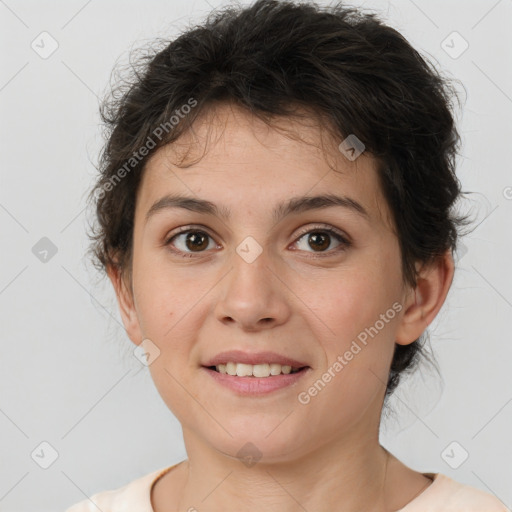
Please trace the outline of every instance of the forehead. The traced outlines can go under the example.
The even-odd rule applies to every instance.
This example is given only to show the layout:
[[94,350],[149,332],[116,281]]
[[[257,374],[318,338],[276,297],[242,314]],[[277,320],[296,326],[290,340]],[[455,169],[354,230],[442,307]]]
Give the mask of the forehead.
[[270,210],[289,197],[335,193],[350,197],[363,205],[374,221],[390,224],[389,212],[380,187],[374,159],[363,152],[354,162],[347,159],[338,148],[340,142],[318,117],[305,115],[302,119],[288,118],[273,118],[270,126],[241,108],[230,104],[222,104],[214,109],[208,110],[195,121],[193,126],[176,141],[161,148],[153,154],[146,164],[137,197],[137,215],[145,215],[154,203],[166,193],[181,193],[188,196],[196,196],[236,210],[238,205],[247,209],[249,204]]

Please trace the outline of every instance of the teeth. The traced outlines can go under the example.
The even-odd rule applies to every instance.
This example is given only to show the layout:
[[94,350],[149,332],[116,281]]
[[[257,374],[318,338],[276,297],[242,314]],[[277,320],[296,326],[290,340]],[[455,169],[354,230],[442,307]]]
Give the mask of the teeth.
[[234,376],[245,377],[252,376],[261,378],[275,375],[295,373],[300,369],[296,368],[292,369],[292,367],[288,365],[282,365],[275,363],[267,363],[254,365],[239,363],[229,362],[225,364],[220,364],[215,367],[218,372]]

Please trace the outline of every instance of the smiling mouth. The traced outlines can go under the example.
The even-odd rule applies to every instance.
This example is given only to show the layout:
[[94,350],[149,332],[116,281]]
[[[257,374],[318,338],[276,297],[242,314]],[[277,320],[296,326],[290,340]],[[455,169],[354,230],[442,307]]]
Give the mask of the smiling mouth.
[[228,362],[225,364],[221,364],[214,366],[204,366],[208,369],[223,374],[239,377],[267,378],[282,375],[298,373],[307,369],[309,366],[298,367],[294,367],[287,365],[283,365],[275,363],[266,363],[254,365],[240,363]]

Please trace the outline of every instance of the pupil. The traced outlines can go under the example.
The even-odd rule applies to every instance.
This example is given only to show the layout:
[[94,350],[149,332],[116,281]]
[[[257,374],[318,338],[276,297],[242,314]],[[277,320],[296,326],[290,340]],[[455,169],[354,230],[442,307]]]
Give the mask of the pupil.
[[[329,245],[328,236],[324,235],[326,234],[320,234],[316,233],[310,235],[309,238],[308,242],[310,243],[313,241],[314,244],[321,245],[320,249],[326,249]],[[324,243],[322,244],[318,244],[318,237],[322,238]]]
[[[187,241],[186,242],[187,246],[190,250],[194,250],[194,248],[201,249],[207,247],[208,243],[207,242],[207,238],[204,233],[200,232],[194,232],[189,234],[187,237]],[[204,243],[206,240],[206,246]],[[189,241],[191,244],[193,245],[189,245]]]

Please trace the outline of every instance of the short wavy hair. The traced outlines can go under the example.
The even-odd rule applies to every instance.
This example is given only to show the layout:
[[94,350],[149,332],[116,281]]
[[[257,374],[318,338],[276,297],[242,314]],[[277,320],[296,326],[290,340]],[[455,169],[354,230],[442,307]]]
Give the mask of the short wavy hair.
[[[450,249],[454,251],[465,218],[454,211],[454,205],[461,191],[455,172],[456,156],[460,140],[452,113],[456,92],[450,80],[439,73],[434,65],[420,55],[401,34],[381,21],[375,13],[366,13],[338,2],[335,6],[320,6],[313,2],[259,0],[248,6],[230,5],[212,12],[202,24],[189,28],[171,41],[156,39],[162,46],[140,55],[130,65],[130,77],[117,82],[101,105],[100,112],[105,128],[106,142],[100,155],[99,176],[88,198],[95,209],[96,224],[90,234],[93,265],[102,272],[112,265],[131,279],[132,245],[136,195],[145,164],[157,149],[178,139],[202,112],[221,101],[232,102],[268,123],[276,116],[297,116],[300,106],[327,121],[339,141],[354,133],[377,162],[379,181],[391,211],[400,247],[404,282],[414,285],[417,277],[416,263],[430,263]],[[386,398],[392,393],[404,372],[413,370],[424,351],[426,331],[420,338],[405,346],[396,344],[386,389]],[[196,103],[176,124],[168,123],[172,116],[180,114],[192,97]],[[159,138],[152,136],[161,126],[167,126]],[[148,151],[147,142],[151,136],[154,144]],[[143,156],[139,150],[147,145]]]

